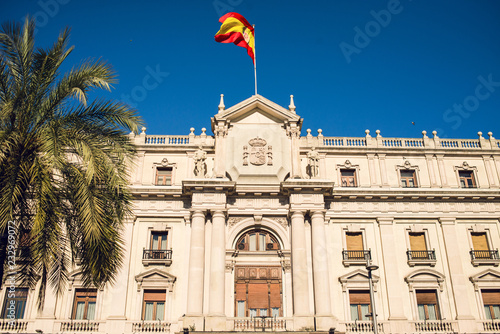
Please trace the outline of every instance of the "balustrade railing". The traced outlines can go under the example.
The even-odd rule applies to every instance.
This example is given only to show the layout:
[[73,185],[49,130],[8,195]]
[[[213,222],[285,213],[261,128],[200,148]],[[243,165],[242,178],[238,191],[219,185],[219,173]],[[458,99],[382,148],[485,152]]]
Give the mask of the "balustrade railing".
[[60,331],[63,332],[67,331],[80,332],[98,332],[100,323],[96,321],[86,320],[74,320],[72,321],[64,321],[60,323]]
[[407,253],[407,257],[409,261],[414,260],[436,260],[435,251],[436,250],[408,250]]
[[369,250],[343,250],[342,252],[344,261],[351,260],[371,260],[371,251]]
[[132,330],[134,333],[141,332],[170,332],[170,328],[171,324],[167,322],[159,321],[142,321],[140,322],[133,322],[132,325]]
[[[346,330],[345,333],[351,333],[349,334],[358,333],[373,333],[373,324],[371,320],[369,321],[360,321],[344,322]],[[377,327],[379,333],[385,333],[384,323],[379,323],[378,322]]]
[[172,258],[172,250],[156,250],[144,249],[143,252],[143,259],[152,260],[171,260]]
[[481,320],[482,330],[485,332],[489,332],[500,333],[500,320],[483,320],[482,322]]
[[147,135],[145,139],[145,144],[152,145],[186,145],[190,144],[190,137],[185,135],[186,136],[181,136],[161,135]]
[[417,321],[413,322],[414,326],[414,330],[417,332],[421,332],[442,333],[452,333],[456,332],[456,322],[452,321],[440,320],[431,320],[429,321]]
[[483,259],[500,260],[498,249],[494,250],[472,250],[470,251],[471,259],[474,260],[479,259]]
[[0,319],[0,331],[8,333],[13,332],[18,332],[16,333],[22,332],[26,332],[28,324],[28,321],[17,319],[13,320],[13,321],[9,319]]
[[241,318],[234,318],[234,331],[260,331],[264,330],[277,331],[286,331],[286,318],[268,317],[264,318],[256,317],[243,317]]

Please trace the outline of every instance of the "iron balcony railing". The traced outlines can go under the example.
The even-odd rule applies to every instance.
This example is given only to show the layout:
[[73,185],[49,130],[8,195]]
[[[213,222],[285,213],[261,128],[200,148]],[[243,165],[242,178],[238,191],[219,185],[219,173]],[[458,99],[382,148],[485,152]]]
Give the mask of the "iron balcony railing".
[[470,251],[471,259],[473,260],[480,259],[499,260],[500,260],[498,249],[494,250],[472,250]]
[[343,259],[344,261],[349,260],[371,260],[371,251],[369,250],[343,250]]
[[144,249],[143,252],[143,259],[146,260],[171,260],[172,258],[172,250],[154,250]]
[[416,260],[436,260],[435,251],[436,250],[409,250],[405,253],[407,253],[407,257],[409,261]]

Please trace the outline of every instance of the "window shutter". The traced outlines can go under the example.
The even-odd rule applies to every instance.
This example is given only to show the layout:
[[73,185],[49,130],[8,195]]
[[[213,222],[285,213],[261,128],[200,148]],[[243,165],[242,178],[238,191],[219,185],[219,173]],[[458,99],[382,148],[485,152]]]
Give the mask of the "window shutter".
[[410,239],[410,244],[411,250],[416,251],[418,251],[427,250],[425,239],[425,234],[423,233],[410,233],[409,237]]
[[268,295],[268,283],[248,283],[248,298],[249,308],[268,308],[268,302],[269,304]]
[[280,284],[278,283],[271,283],[270,286],[270,307],[273,308],[277,308],[281,307],[281,301],[280,288]]
[[164,290],[145,290],[144,293],[144,301],[150,301],[165,302],[166,298],[166,291]]
[[351,290],[349,293],[350,304],[370,304],[370,296],[369,291],[359,290],[361,291]]
[[362,250],[364,249],[363,244],[362,233],[360,232],[353,233],[349,232],[350,233],[346,233],[347,249],[348,250]]
[[436,291],[434,290],[417,290],[416,294],[417,300],[417,304],[429,305],[432,304],[437,304],[437,300]]
[[246,300],[246,283],[236,283],[235,294],[236,292],[236,300],[242,301]]
[[489,250],[486,235],[487,234],[483,232],[481,233],[471,233],[471,236],[474,250]]
[[482,293],[483,303],[486,305],[500,305],[500,290],[482,290],[481,293]]

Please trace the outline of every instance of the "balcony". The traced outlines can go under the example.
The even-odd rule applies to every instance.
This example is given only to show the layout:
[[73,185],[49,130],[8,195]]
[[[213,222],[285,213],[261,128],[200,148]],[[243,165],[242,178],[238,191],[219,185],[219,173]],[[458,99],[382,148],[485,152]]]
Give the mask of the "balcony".
[[266,330],[275,332],[279,331],[289,331],[289,329],[287,330],[287,320],[290,320],[290,318],[283,318],[273,317],[267,316],[269,317],[242,317],[234,318],[234,331],[268,331]]
[[69,321],[64,321],[60,322],[60,331],[63,332],[99,332],[99,328],[101,323],[103,323],[103,321],[88,320],[71,320]]
[[156,321],[147,321],[133,322],[132,325],[132,332],[134,333],[155,332],[155,333],[162,332],[166,332],[164,333],[170,332],[171,323],[158,320]]
[[142,261],[144,266],[155,265],[159,265],[170,266],[172,262],[172,250],[156,250],[144,249],[143,252],[143,256]]
[[[373,323],[370,319],[370,321],[351,321],[343,323],[341,321],[340,325],[345,325],[345,332],[346,334],[365,333],[373,333]],[[385,333],[384,323],[378,322],[377,324],[378,332],[381,333]]]
[[498,320],[482,320],[484,321],[480,321],[481,329],[482,327],[483,332],[495,333],[499,333],[500,331],[500,321]]
[[500,263],[500,258],[499,254],[498,249],[494,249],[496,250],[471,250],[470,253],[471,258],[471,262],[474,266],[485,265],[489,265],[498,266]]
[[457,322],[453,321],[441,320],[426,320],[422,321],[416,321],[412,322],[414,327],[414,331],[418,333],[457,333]]
[[426,265],[435,266],[436,263],[436,259],[435,250],[407,250],[407,256],[408,264],[411,268],[412,267],[416,265]]
[[343,265],[347,267],[351,265],[366,265],[367,261],[367,260],[371,260],[371,250],[344,250],[342,251],[343,259]]

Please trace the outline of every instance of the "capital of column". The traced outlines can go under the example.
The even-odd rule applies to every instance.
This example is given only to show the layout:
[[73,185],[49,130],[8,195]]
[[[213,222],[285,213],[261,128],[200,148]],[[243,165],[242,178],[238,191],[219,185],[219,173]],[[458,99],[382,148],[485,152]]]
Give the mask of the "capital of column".
[[222,210],[213,210],[211,211],[212,217],[213,218],[224,218],[225,220],[226,215],[226,211]]
[[205,218],[205,210],[197,209],[193,209],[195,210],[191,210],[191,219],[198,218]]
[[324,219],[325,217],[326,210],[322,209],[314,209],[316,210],[311,210],[310,213],[311,219],[315,219],[320,218]]
[[303,220],[305,212],[306,211],[300,210],[291,210],[291,218],[293,219],[302,218]]

